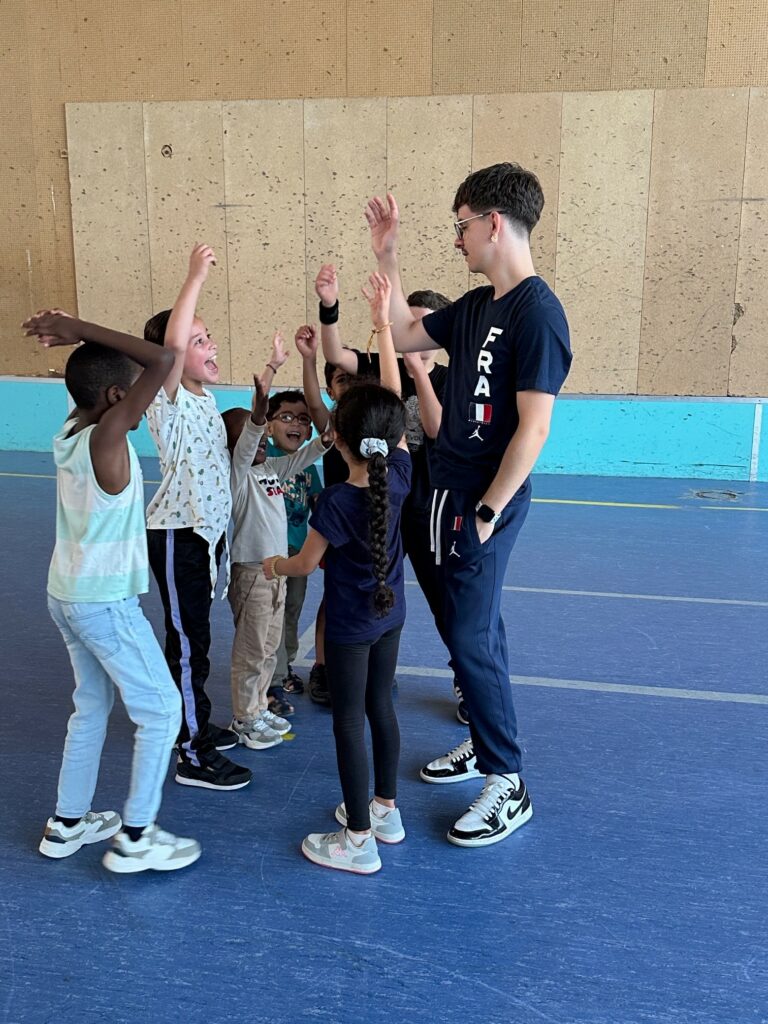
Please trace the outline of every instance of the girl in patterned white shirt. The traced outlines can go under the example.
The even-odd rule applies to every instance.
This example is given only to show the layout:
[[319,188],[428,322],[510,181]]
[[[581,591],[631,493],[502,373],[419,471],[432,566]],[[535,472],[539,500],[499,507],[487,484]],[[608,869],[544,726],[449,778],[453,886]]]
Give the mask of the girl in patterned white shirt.
[[[183,710],[176,781],[184,785],[223,790],[241,789],[251,781],[251,771],[224,758],[220,751],[235,746],[237,736],[209,722],[211,706],[205,687],[209,671],[210,613],[221,557],[229,570],[226,532],[231,513],[230,462],[223,423],[214,399],[205,386],[218,382],[217,346],[195,309],[215,255],[211,247],[200,243],[191,252],[188,274],[173,309],[155,314],[144,327],[144,337],[173,351],[176,360],[163,388],[148,410],[148,424],[159,453],[162,481],[147,510],[149,562],[158,585],[165,612],[166,641],[165,652],[171,673],[182,694]],[[265,386],[286,357],[284,348],[274,348]]]

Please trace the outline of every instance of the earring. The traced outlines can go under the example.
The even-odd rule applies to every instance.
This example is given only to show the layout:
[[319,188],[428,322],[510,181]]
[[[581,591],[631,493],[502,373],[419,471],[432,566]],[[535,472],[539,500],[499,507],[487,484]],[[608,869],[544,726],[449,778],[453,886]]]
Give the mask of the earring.
[[495,233],[491,235],[491,241],[494,243],[498,241],[498,235]]

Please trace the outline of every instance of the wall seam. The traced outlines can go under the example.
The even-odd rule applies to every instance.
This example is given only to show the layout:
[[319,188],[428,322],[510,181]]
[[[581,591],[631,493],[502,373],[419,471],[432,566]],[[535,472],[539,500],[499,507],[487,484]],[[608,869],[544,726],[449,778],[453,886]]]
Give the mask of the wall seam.
[[732,319],[731,336],[729,343],[727,374],[725,385],[726,395],[731,395],[731,369],[734,346],[734,333],[736,322],[735,314],[738,288],[739,284],[739,265],[742,241],[742,232],[744,220],[745,206],[744,198],[745,194],[747,161],[747,153],[753,90],[749,87],[748,94],[747,109],[745,127],[743,161],[740,201],[740,212],[737,239],[737,245],[733,285]]
[[640,394],[640,382],[643,334],[643,328],[646,288],[646,274],[650,216],[653,192],[652,188],[653,162],[655,130],[656,112],[656,103],[658,90],[654,89],[653,94],[651,133],[649,152],[648,185],[648,201],[646,209],[646,224],[645,229],[643,285],[641,297],[640,322],[640,332],[638,346],[638,355],[635,394]]

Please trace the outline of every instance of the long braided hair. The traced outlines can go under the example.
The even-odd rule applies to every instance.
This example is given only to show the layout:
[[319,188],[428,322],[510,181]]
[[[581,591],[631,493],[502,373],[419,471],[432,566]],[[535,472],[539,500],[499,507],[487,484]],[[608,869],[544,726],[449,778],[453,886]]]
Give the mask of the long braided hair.
[[334,429],[356,458],[367,461],[369,486],[367,492],[369,518],[368,533],[374,575],[377,583],[373,598],[375,611],[380,618],[389,613],[394,605],[394,592],[386,583],[389,564],[387,544],[390,515],[386,457],[381,451],[368,455],[361,452],[361,446],[368,451],[363,439],[377,439],[384,442],[389,453],[396,448],[405,431],[406,415],[405,406],[397,395],[387,387],[376,383],[360,383],[349,389],[340,399],[334,413]]

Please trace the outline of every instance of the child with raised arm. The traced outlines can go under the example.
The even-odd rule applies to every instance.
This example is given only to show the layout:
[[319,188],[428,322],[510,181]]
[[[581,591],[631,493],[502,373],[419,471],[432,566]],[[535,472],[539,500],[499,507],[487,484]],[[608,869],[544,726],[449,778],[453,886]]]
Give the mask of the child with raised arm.
[[[395,805],[400,739],[391,693],[405,608],[399,514],[410,486],[410,459],[405,440],[405,409],[399,397],[399,374],[388,325],[389,283],[384,276],[372,275],[369,299],[374,327],[380,329],[382,383],[361,383],[349,389],[340,399],[333,416],[334,439],[349,467],[349,480],[324,490],[311,517],[308,537],[300,553],[287,559],[278,554],[264,561],[266,579],[308,575],[325,555],[327,618],[325,644],[337,756],[343,800],[336,810],[341,832],[311,834],[303,840],[302,851],[310,861],[326,867],[369,875],[382,867],[375,840],[396,844],[406,837],[399,812]],[[366,716],[371,728],[374,771],[374,797],[371,804],[365,734]]]
[[263,559],[272,551],[287,556],[287,524],[283,490],[284,481],[307,468],[325,453],[328,445],[319,438],[289,456],[266,457],[268,392],[260,377],[254,376],[255,393],[251,412],[240,408],[227,410],[223,417],[232,458],[231,480],[233,503],[232,577],[228,595],[235,622],[231,677],[234,718],[231,727],[241,743],[252,749],[266,749],[279,744],[290,727],[288,721],[269,710],[267,693],[273,674],[282,633],[286,589],[284,580],[266,579],[262,570]]
[[[149,582],[142,474],[139,461],[127,435],[136,426],[172,368],[172,355],[144,341],[75,319],[59,311],[47,311],[31,317],[24,325],[28,336],[35,336],[45,346],[79,345],[67,360],[64,382],[76,407],[54,439],[57,486],[56,542],[48,576],[48,607],[66,644],[75,676],[74,711],[69,720],[59,780],[56,814],[49,819],[39,849],[45,856],[64,859],[85,845],[115,837],[102,862],[109,870],[120,873],[178,869],[193,863],[200,855],[199,843],[163,832],[155,823],[171,750],[180,722],[180,699],[154,634],[141,609],[137,595],[147,592]],[[116,812],[93,812],[91,808],[115,687],[136,727],[130,789],[122,820]]]
[[[267,451],[269,456],[282,456],[294,453],[309,440],[313,424],[321,435],[328,426],[329,412],[322,399],[316,365],[319,340],[315,326],[303,325],[296,331],[295,342],[303,363],[303,390],[279,391],[270,398],[267,416],[270,440]],[[272,681],[267,693],[270,710],[279,715],[293,714],[294,708],[290,701],[292,695],[303,693],[304,680],[293,670],[292,664],[298,652],[298,634],[299,620],[306,594],[307,582],[305,576],[286,580],[284,625]],[[323,487],[316,465],[311,465],[282,483],[287,523],[288,555],[298,554],[306,538],[310,511]]]
[[160,457],[162,481],[147,510],[149,558],[165,611],[166,642],[165,651],[169,666],[183,699],[183,716],[179,739],[179,757],[175,779],[180,784],[223,791],[240,789],[251,781],[251,771],[223,757],[220,752],[236,745],[236,735],[210,723],[211,704],[205,688],[209,672],[210,612],[221,557],[228,564],[226,533],[231,511],[230,464],[224,427],[213,396],[205,387],[218,381],[217,347],[195,309],[215,255],[210,246],[197,244],[190,255],[189,272],[173,308],[157,314],[145,324],[144,337],[166,347],[174,354],[174,364],[164,386],[148,411],[148,423]]

